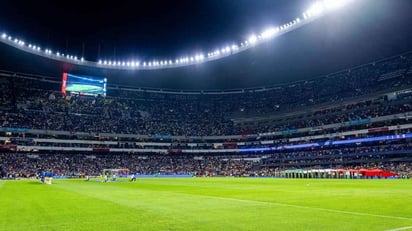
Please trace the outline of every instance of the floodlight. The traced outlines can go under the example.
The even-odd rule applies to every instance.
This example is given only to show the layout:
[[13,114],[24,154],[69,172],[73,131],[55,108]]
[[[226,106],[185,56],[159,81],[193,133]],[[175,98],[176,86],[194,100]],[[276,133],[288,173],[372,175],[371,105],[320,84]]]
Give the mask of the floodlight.
[[350,0],[323,0],[323,4],[326,9],[329,10],[336,10],[341,8],[345,6]]
[[1,39],[5,39],[7,36],[6,32],[5,34],[4,32],[1,37],[3,38]]
[[267,29],[261,34],[262,38],[267,39],[271,38],[272,37],[276,34],[276,29],[274,28],[271,28]]
[[100,60],[99,59],[98,64],[102,64],[102,61]]
[[305,19],[309,18],[308,17],[306,13],[307,12],[303,13],[304,20]]
[[250,38],[248,40],[251,44],[255,44],[257,42],[257,38],[256,35],[252,35],[248,37]]
[[325,9],[324,5],[320,2],[317,2],[315,3],[311,6],[307,12],[311,15],[319,15],[323,13]]

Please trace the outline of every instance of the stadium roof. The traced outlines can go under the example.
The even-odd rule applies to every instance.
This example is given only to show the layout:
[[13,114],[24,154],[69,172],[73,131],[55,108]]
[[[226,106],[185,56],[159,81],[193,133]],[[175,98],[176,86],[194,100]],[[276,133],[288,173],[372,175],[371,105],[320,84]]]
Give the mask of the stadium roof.
[[[144,87],[186,89],[223,89],[252,87],[312,78],[389,56],[412,50],[412,34],[407,29],[412,19],[412,4],[407,0],[364,0],[350,6],[341,11],[337,11],[296,30],[243,52],[214,61],[180,68],[151,71],[139,70],[102,70],[98,68],[85,67],[38,57],[1,44],[0,69],[60,77],[62,70],[76,73],[108,76],[109,83],[128,84]],[[87,54],[95,45],[101,44],[100,54],[102,55],[105,44],[114,44],[112,48],[116,47],[116,55],[124,55],[123,51],[135,51],[123,43],[133,47],[143,43],[136,53],[165,56],[170,56],[189,49],[211,48],[215,45],[236,39],[241,39],[266,25],[276,21],[288,21],[293,18],[314,1],[267,1],[263,0],[253,4],[248,1],[228,1],[191,3],[183,1],[168,12],[171,3],[152,2],[154,5],[146,6],[148,12],[139,17],[139,9],[132,16],[125,3],[118,6],[120,11],[125,10],[124,15],[110,14],[110,20],[89,19],[99,16],[112,6],[104,4],[95,10],[87,9],[79,9],[69,6],[67,10],[58,14],[55,10],[60,8],[52,3],[50,8],[41,7],[29,14],[22,16],[19,3],[7,3],[1,10],[9,8],[8,13],[2,12],[0,18],[10,28],[22,38],[30,38],[55,47],[65,47],[66,39],[69,43],[68,48],[78,45]],[[152,30],[133,30],[150,25],[156,25],[156,33]],[[188,13],[183,21],[180,17],[185,8]],[[183,25],[171,27],[169,20]],[[102,36],[95,30],[105,30],[107,35]],[[141,27],[134,27],[132,22],[139,21]],[[27,24],[41,25],[39,30]],[[117,28],[121,21],[125,22],[123,27]],[[120,35],[115,30],[124,31],[124,35]],[[48,23],[52,14],[54,23]],[[213,14],[209,13],[214,9],[220,9]],[[31,21],[23,24],[22,20]],[[253,20],[248,20],[252,14]],[[151,43],[140,42],[145,40]],[[63,41],[63,46],[58,46]],[[55,13],[43,13],[51,11]]]

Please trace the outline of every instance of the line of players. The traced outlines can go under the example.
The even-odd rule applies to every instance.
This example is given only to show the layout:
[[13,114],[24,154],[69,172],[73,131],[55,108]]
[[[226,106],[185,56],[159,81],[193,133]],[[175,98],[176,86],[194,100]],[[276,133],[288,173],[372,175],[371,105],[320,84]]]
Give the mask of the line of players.
[[[105,182],[103,183],[109,182],[109,176],[107,175],[103,175],[101,176],[102,180],[101,182]],[[136,181],[136,177],[135,174],[132,174],[129,181],[132,182]],[[111,180],[113,182],[115,182],[117,179],[117,175],[115,174],[113,174]],[[85,181],[90,181],[90,176],[86,175],[85,177]]]

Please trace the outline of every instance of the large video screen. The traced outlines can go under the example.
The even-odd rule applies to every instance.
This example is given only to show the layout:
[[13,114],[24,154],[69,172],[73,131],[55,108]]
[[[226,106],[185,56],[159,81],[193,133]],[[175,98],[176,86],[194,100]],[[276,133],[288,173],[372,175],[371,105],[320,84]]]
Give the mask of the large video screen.
[[62,86],[61,92],[65,95],[67,92],[76,94],[87,95],[100,95],[105,96],[106,92],[107,78],[101,77],[90,76],[76,75],[68,73],[63,73]]

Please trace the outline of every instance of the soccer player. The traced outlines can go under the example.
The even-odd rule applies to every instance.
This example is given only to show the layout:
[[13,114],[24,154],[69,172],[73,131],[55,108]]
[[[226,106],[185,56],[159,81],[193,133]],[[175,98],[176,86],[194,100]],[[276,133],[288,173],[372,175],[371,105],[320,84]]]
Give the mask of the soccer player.
[[132,174],[130,181],[130,182],[135,181],[136,181],[136,177],[135,174]]

